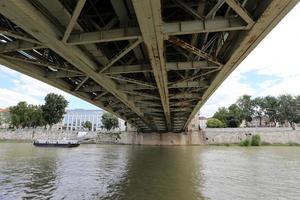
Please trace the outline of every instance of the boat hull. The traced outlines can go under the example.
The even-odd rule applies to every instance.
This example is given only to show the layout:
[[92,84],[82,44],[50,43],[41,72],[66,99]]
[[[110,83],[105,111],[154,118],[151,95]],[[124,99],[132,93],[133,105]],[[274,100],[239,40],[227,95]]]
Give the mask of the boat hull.
[[77,147],[81,144],[77,143],[40,143],[34,142],[33,145],[37,147],[54,147],[69,148]]

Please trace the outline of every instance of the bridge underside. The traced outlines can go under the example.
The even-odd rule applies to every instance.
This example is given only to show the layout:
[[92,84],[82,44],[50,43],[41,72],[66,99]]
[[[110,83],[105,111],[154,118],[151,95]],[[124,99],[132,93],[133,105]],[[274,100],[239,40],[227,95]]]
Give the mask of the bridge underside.
[[136,127],[143,132],[182,132],[200,108],[221,83],[264,37],[286,14],[298,1],[292,0],[129,0],[0,0],[0,63],[8,67],[52,85],[117,115]]

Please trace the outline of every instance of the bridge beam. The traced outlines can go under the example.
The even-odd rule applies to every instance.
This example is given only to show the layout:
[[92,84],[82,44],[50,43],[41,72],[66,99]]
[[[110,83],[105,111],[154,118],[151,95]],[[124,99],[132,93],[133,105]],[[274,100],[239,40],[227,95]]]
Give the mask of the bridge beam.
[[249,26],[252,26],[254,23],[253,19],[249,16],[249,13],[245,10],[247,9],[244,9],[238,1],[234,0],[225,0],[228,5],[244,20],[248,23]]
[[171,118],[170,113],[167,82],[167,73],[164,55],[164,38],[162,32],[161,27],[163,23],[161,17],[161,0],[133,0],[132,2],[135,10],[139,25],[148,53],[156,82],[159,92],[166,120],[166,123],[168,130],[171,130]]
[[[98,66],[80,49],[74,46],[66,46],[63,42],[58,39],[62,33],[42,14],[30,3],[26,1],[20,0],[11,1],[5,0],[1,2],[0,11],[2,15],[6,17],[16,24],[28,33],[33,36],[42,43],[56,52],[62,57],[70,63],[75,66],[89,77],[102,86],[117,98],[133,111],[150,127],[154,130],[156,130],[154,124],[150,122],[150,120],[146,118],[141,110],[135,106],[133,102],[129,101],[126,94],[117,90],[117,86],[115,82],[105,76],[105,75],[97,73]],[[16,12],[11,12],[13,10]]]
[[36,49],[45,48],[45,46],[38,44],[26,41],[20,40],[17,40],[13,41],[5,43],[0,43],[0,53],[5,53],[9,52],[20,51]]
[[62,78],[66,78],[73,77],[83,76],[83,74],[81,73],[77,73],[65,71],[48,71],[45,73],[45,77],[52,79]]
[[23,33],[15,32],[17,31],[12,31],[8,29],[2,28],[0,28],[0,34],[4,34],[3,35],[17,39],[23,40],[29,42],[38,44],[42,44],[36,40],[32,38],[28,35]]
[[215,19],[207,19],[203,21],[197,20],[190,21],[174,22],[164,23],[162,26],[162,30],[166,36],[164,37],[167,38],[168,36],[181,35],[187,34],[202,33],[213,32],[230,31],[243,30],[247,30],[248,28],[246,23],[240,19],[236,18],[230,20],[225,18],[216,17]]
[[104,30],[93,32],[77,33],[71,34],[68,40],[67,44],[70,45],[79,45],[93,43],[116,42],[114,41],[131,40],[137,39],[141,36],[138,28],[122,28],[118,29]]
[[74,10],[70,21],[65,31],[64,35],[62,39],[63,42],[66,42],[68,40],[69,36],[73,29],[76,24],[78,18],[81,12],[81,11],[83,8],[86,1],[87,0],[78,0],[76,6]]
[[190,114],[183,127],[186,128],[195,115],[213,93],[229,75],[245,58],[258,44],[280,21],[299,1],[297,0],[284,1],[280,0],[272,0],[264,12],[259,19],[258,19],[247,33],[227,62],[221,69],[214,80],[212,82],[209,87],[204,93],[201,100],[199,101]]

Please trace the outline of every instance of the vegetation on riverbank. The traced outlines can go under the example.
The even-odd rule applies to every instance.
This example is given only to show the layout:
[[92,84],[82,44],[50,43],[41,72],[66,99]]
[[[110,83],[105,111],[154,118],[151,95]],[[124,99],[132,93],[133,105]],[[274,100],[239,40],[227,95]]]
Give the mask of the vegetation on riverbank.
[[240,142],[240,146],[260,146],[261,144],[261,138],[259,134],[255,134],[257,135],[253,135],[252,137],[249,137],[245,139]]
[[45,103],[42,105],[35,105],[27,104],[27,102],[19,102],[16,106],[12,106],[9,108],[10,114],[9,125],[10,123],[11,128],[23,128],[27,127],[30,128],[34,128],[49,125],[51,129],[51,126],[61,121],[65,112],[68,102],[62,95],[55,94],[50,92],[45,98]]
[[101,122],[102,122],[104,128],[108,131],[111,131],[109,130],[114,129],[118,127],[119,125],[118,120],[119,119],[112,114],[110,113],[104,113],[102,116]]
[[[253,99],[248,95],[244,95],[237,100],[237,102],[229,106],[228,108],[224,107],[219,108],[217,112],[213,116],[214,119],[217,119],[224,123],[225,127],[238,127],[241,125],[242,121],[246,121],[246,126],[254,119],[259,119],[259,125],[261,128],[263,118],[267,119],[270,124],[271,122],[273,126],[276,126],[276,123],[279,122],[283,125],[287,121],[294,130],[295,128],[295,124],[300,122],[300,96],[294,96],[287,94],[285,95],[281,95],[277,97],[271,96],[261,97],[257,97]],[[211,128],[216,128],[214,127],[207,126]]]

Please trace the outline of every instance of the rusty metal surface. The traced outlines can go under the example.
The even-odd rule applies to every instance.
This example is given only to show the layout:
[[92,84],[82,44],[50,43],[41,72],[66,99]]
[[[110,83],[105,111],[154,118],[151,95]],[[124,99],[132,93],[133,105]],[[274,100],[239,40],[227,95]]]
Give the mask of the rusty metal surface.
[[143,0],[123,1],[111,0],[95,1],[53,0],[49,1],[41,0],[1,0],[0,5],[0,63],[4,65],[54,86],[85,100],[122,118],[138,128],[142,132],[181,132],[185,130],[187,125],[210,96],[223,81],[277,23],[290,11],[299,0],[270,0],[266,1],[218,0],[213,1],[205,0]]

